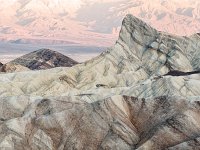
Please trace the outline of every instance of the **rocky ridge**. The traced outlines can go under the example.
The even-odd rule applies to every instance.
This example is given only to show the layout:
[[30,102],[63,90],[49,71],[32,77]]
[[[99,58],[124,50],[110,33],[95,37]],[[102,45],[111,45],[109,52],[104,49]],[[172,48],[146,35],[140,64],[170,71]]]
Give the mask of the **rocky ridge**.
[[119,37],[115,45],[97,57],[82,64],[79,64],[70,68],[55,68],[47,70],[32,71],[7,74],[0,74],[0,105],[2,108],[0,115],[1,120],[0,129],[0,147],[14,149],[110,149],[128,150],[135,149],[141,150],[170,149],[196,149],[200,148],[200,122],[199,117],[200,113],[199,109],[200,97],[200,67],[200,38],[199,34],[195,34],[189,37],[180,37],[160,32],[154,29],[142,21],[136,18],[131,15],[127,15],[123,21]]

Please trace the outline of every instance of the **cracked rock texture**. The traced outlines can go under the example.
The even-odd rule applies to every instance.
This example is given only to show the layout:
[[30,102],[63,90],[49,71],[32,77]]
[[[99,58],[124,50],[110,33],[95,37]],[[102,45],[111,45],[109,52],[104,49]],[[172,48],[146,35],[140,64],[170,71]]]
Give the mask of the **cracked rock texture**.
[[0,149],[10,149],[57,150],[93,150],[97,149],[108,150],[161,150],[165,149],[172,150],[196,150],[200,149],[200,42],[200,35],[196,34],[189,37],[180,37],[157,31],[145,23],[131,15],[127,15],[124,19],[119,37],[115,45],[97,57],[84,63],[68,68],[60,67],[46,70],[32,71],[25,71],[16,73],[0,74]]

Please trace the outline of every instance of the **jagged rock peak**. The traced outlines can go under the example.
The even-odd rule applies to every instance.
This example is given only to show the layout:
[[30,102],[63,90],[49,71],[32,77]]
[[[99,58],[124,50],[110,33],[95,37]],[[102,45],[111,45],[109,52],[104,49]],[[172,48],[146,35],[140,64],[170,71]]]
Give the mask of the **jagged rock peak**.
[[48,69],[56,67],[70,67],[74,65],[78,64],[78,62],[58,52],[48,49],[42,49],[35,51],[25,55],[10,62],[18,65],[19,64],[28,68],[32,70],[44,69]]
[[131,14],[127,14],[123,20],[122,23],[122,27],[125,26],[127,26],[133,29],[135,28],[136,29],[140,29],[142,32],[142,29],[145,29],[146,27],[147,31],[153,30],[156,31],[155,29],[145,22],[140,19],[136,17]]
[[[141,20],[137,18],[132,15],[127,15],[123,21],[122,26],[117,44],[121,46],[120,50],[123,49],[129,58],[133,56],[139,60],[139,61],[144,62],[154,59],[156,59],[156,62],[159,63],[159,58],[163,57],[162,61],[167,68],[166,71],[176,70],[188,72],[195,71],[199,70],[200,62],[199,56],[200,54],[200,42],[199,38],[195,37],[181,37],[173,35],[158,31],[153,28]],[[115,46],[114,49],[120,49]],[[122,55],[121,51],[118,55]],[[200,34],[195,34],[198,35]],[[151,70],[154,71],[156,70]]]
[[159,31],[157,31],[149,25],[143,21],[136,17],[130,14],[128,14],[123,20],[121,29],[119,37],[120,39],[121,37],[124,41],[128,42],[130,40],[126,39],[123,39],[124,37],[124,35],[128,34],[132,34],[132,38],[138,39],[136,38],[140,35],[142,35],[147,36],[151,34],[152,35],[158,34],[156,33]]

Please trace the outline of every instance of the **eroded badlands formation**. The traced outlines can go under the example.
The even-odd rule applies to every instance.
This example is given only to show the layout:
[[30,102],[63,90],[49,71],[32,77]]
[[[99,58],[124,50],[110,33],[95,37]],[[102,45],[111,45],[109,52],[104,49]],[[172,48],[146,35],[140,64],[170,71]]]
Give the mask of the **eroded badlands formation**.
[[161,150],[165,149],[174,150],[181,150],[200,149],[200,52],[200,35],[196,34],[189,37],[180,37],[171,35],[157,31],[145,23],[131,15],[127,15],[123,21],[121,31],[118,39],[114,46],[110,48],[99,56],[82,64],[78,64],[72,67],[62,67],[45,70],[33,71],[24,71],[16,73],[0,74],[0,149],[22,149],[45,150],[49,149],[54,150],[74,149],[81,150],[109,149],[116,150]]

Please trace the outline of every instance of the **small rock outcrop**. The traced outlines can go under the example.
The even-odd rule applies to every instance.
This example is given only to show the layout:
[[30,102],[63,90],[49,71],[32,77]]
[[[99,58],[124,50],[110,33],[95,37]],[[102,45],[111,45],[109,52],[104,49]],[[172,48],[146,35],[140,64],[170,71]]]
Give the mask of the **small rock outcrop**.
[[77,64],[78,64],[78,62],[58,52],[50,50],[51,49],[42,49],[35,51],[25,55],[10,62],[10,63],[17,64],[18,64],[25,67],[30,68],[28,69],[33,70],[48,69],[58,67],[71,67]]
[[21,65],[12,63],[8,63],[3,65],[0,67],[0,72],[6,73],[19,72],[26,71],[30,70],[30,69]]
[[1,68],[3,65],[0,61],[0,71],[1,73]]
[[[165,150],[200,149],[200,35],[196,34],[189,37],[180,37],[157,31],[147,24],[131,15],[127,15],[123,21],[119,38],[114,46],[97,57],[86,62],[72,67],[62,67],[45,70],[23,72],[8,74],[0,74],[0,117],[0,149],[11,149],[20,150],[24,149],[43,150],[75,150],[99,150]],[[27,55],[15,61],[31,69],[41,69],[47,67],[41,64],[38,66],[32,65],[31,61]],[[45,51],[40,52],[33,52],[32,55],[43,60]],[[52,60],[50,56],[44,62]]]

